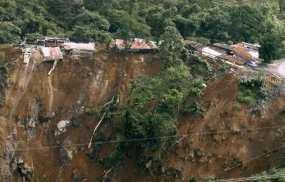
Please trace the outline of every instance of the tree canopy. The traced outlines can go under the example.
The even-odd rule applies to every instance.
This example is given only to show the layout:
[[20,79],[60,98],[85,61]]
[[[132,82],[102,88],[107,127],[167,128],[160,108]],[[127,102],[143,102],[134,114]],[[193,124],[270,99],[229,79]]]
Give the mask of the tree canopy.
[[241,41],[258,42],[262,44],[261,54],[265,60],[280,58],[284,52],[284,22],[282,18],[284,14],[284,5],[283,1],[275,0],[201,0],[177,0],[173,1],[165,0],[156,1],[152,0],[84,0],[80,1],[76,0],[32,0],[28,1],[22,0],[0,0],[0,43],[6,43],[17,42],[25,37],[33,35],[58,35],[70,37],[73,41],[92,41],[107,42],[112,38],[117,38],[130,39],[136,37],[156,40],[159,41],[160,36],[165,32],[166,27],[175,27],[184,38],[193,37],[197,37],[202,38],[211,42],[225,42],[230,41],[237,42]]

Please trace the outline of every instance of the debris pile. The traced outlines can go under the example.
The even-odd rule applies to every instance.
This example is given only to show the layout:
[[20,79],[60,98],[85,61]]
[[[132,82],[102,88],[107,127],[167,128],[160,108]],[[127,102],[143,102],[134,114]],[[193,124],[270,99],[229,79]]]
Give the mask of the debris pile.
[[115,39],[110,45],[111,48],[121,51],[124,50],[126,50],[130,52],[138,52],[143,53],[154,52],[158,50],[158,47],[155,42],[151,41],[148,41],[143,39],[137,38],[132,39],[134,40],[128,41],[120,39]]
[[70,55],[76,56],[83,55],[92,56],[95,51],[95,43],[81,43],[67,42],[62,45],[62,49],[64,50],[65,54]]
[[44,61],[50,61],[59,60],[63,59],[63,55],[59,47],[42,47],[40,48],[43,58]]
[[68,120],[62,120],[58,122],[57,126],[57,130],[55,132],[55,136],[61,135],[61,134],[65,133],[67,129],[66,128],[70,126],[71,126],[72,122]]
[[30,181],[32,180],[33,172],[33,168],[31,167],[26,163],[25,163],[23,159],[19,158],[20,159],[15,159],[14,163],[13,161],[14,171],[18,172],[20,176],[21,176],[23,181]]
[[261,63],[261,59],[259,57],[259,51],[260,45],[258,44],[254,44],[243,42],[231,45],[222,43],[216,43],[212,45],[208,45],[206,46],[202,44],[198,43],[194,41],[186,41],[187,48],[192,51],[199,54],[204,56],[210,59],[213,59],[220,60],[232,66],[236,65],[235,67],[243,66],[247,66],[251,68],[257,68],[259,63]]

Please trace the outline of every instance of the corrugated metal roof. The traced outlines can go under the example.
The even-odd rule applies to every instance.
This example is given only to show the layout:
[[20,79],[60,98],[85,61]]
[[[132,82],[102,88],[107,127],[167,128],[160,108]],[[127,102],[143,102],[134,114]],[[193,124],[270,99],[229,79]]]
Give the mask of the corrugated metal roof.
[[69,43],[64,43],[63,45],[64,49],[69,50],[74,50],[89,51],[95,51],[95,44],[93,43],[81,43],[67,42]]
[[59,47],[41,47],[40,50],[41,48],[41,52],[45,61],[56,60],[63,59],[63,55]]

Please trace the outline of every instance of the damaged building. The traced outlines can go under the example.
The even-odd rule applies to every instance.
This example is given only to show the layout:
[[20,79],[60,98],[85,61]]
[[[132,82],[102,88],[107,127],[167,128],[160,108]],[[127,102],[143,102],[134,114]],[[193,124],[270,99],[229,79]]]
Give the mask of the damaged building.
[[59,60],[63,59],[63,55],[60,48],[58,47],[40,47],[40,50],[43,57],[43,61],[52,61]]
[[211,59],[219,59],[224,60],[237,65],[246,65],[253,68],[257,67],[261,62],[261,60],[259,57],[259,51],[260,45],[258,44],[254,44],[243,42],[231,45],[223,43],[217,43],[210,45],[206,46],[200,43],[198,43],[194,41],[186,41],[186,44],[188,49]]
[[61,46],[64,51],[66,55],[71,55],[76,56],[83,55],[92,56],[94,53],[96,49],[95,48],[95,43],[80,43],[70,42],[66,42]]
[[110,44],[110,48],[113,49],[120,51],[124,51],[125,50],[129,52],[146,53],[150,53],[158,51],[158,47],[155,42],[151,41],[149,41],[142,39],[138,38],[134,38],[133,40],[128,41],[120,39],[116,39]]
[[69,42],[69,39],[65,38],[51,37],[45,37],[37,40],[37,45],[43,46],[46,47],[58,47],[62,45],[67,42]]

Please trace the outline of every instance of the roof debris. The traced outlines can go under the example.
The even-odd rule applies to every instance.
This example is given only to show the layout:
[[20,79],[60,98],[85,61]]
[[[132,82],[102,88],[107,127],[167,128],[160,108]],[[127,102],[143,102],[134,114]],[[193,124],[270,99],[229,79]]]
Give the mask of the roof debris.
[[155,42],[152,41],[148,41],[143,39],[137,38],[132,39],[134,40],[128,41],[120,39],[116,39],[111,43],[110,47],[113,48],[120,50],[125,50],[141,52],[146,51],[154,51],[158,49],[158,47]]
[[71,50],[86,51],[93,51],[91,52],[95,51],[95,44],[93,43],[80,43],[70,42],[66,42],[68,43],[64,43],[62,47],[66,50],[68,51]]
[[59,60],[63,59],[63,55],[59,47],[41,47],[40,49],[43,56],[44,61],[50,61]]
[[198,43],[194,41],[187,41],[185,42],[189,49],[198,53],[211,59],[218,59],[222,60],[227,63],[231,63],[231,66],[235,64],[240,66],[245,65],[250,67],[253,68],[257,67],[258,65],[261,61],[259,57],[259,51],[260,45],[258,44],[254,44],[243,42],[232,45],[227,44],[223,43],[214,43],[216,44],[206,46],[202,44]]
[[37,40],[37,45],[39,45],[47,47],[58,47],[65,43],[65,42],[69,42],[69,39],[65,38],[51,37],[45,37]]

